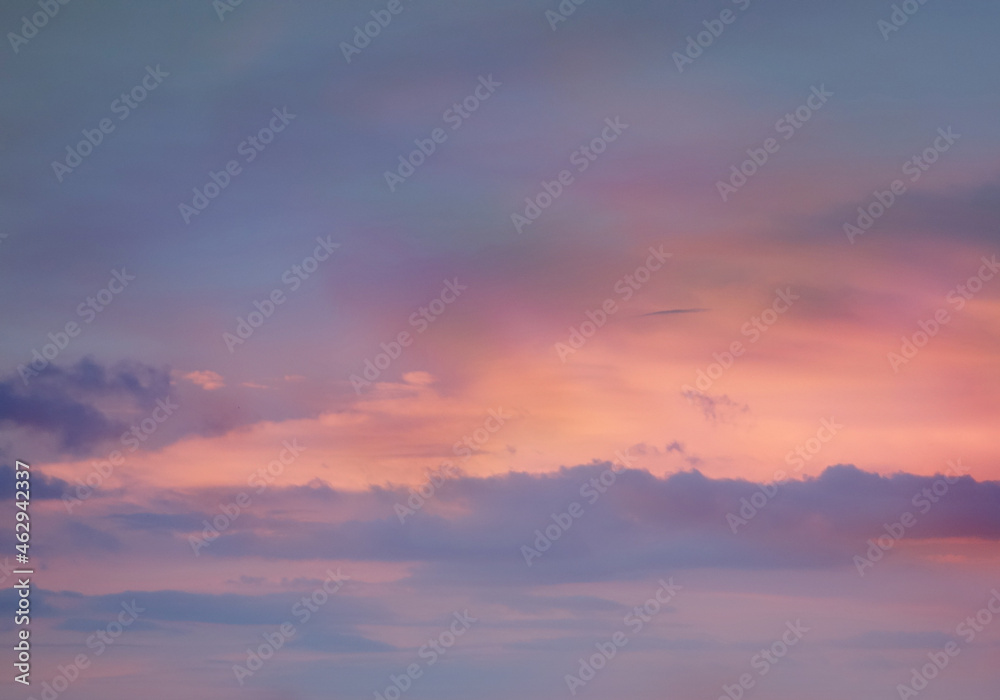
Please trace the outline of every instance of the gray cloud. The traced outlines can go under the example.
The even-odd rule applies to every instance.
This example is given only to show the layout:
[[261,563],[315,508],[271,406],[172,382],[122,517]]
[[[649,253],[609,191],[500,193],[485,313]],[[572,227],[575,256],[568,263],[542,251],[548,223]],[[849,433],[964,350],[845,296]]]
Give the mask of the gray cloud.
[[[682,568],[774,569],[852,566],[852,556],[865,548],[866,539],[882,535],[884,523],[894,522],[906,511],[914,514],[918,523],[905,534],[907,538],[963,538],[1000,539],[1000,484],[961,477],[947,487],[946,495],[928,499],[924,491],[943,484],[940,478],[907,474],[881,476],[846,465],[828,467],[820,476],[769,487],[774,495],[758,513],[748,515],[746,501],[760,499],[762,485],[742,480],[712,479],[694,470],[659,478],[640,470],[625,470],[594,504],[586,487],[611,465],[597,462],[542,475],[513,474],[483,478],[465,476],[447,481],[421,510],[401,525],[392,508],[410,495],[402,488],[373,488],[365,492],[342,492],[327,487],[274,489],[259,499],[252,514],[244,515],[202,553],[216,558],[261,557],[281,560],[325,558],[417,563],[415,579],[482,581],[592,581],[635,577]],[[564,513],[572,502],[580,503],[584,513],[529,569],[522,558],[521,545],[535,546],[536,532],[552,524],[552,514]],[[151,523],[180,543],[197,532],[194,522],[209,517],[218,500],[213,491],[200,518],[187,510],[175,521],[167,514],[127,516],[127,520]],[[307,504],[311,512],[326,512],[326,518],[299,519],[295,511]],[[748,519],[734,535],[726,514]]]
[[167,396],[170,389],[169,371],[133,362],[119,362],[109,368],[86,358],[68,367],[50,365],[31,378],[27,386],[15,372],[0,383],[0,426],[25,428],[50,434],[56,438],[59,449],[75,455],[86,455],[101,443],[119,436],[127,428],[127,424],[111,417],[99,407],[102,400],[125,399],[137,410],[149,410],[157,399]]

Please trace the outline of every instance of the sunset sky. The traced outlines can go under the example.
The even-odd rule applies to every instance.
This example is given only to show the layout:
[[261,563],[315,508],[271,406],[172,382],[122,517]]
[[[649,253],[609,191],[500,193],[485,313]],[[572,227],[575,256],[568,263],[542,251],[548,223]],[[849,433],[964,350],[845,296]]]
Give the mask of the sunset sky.
[[[995,700],[1000,624],[961,627],[979,612],[1000,613],[1000,261],[1000,84],[996,2],[729,1],[313,2],[65,3],[36,27],[40,4],[17,0],[0,9],[2,114],[0,134],[0,517],[12,533],[15,459],[32,465],[33,663],[30,689],[4,675],[2,697],[54,700],[42,690],[82,653],[90,660],[58,698],[364,699],[597,700],[872,700],[897,698]],[[13,537],[4,535],[0,634],[14,640]],[[294,632],[257,671],[238,667],[287,622]],[[617,634],[628,641],[585,683],[568,681]],[[125,604],[143,609],[112,645],[94,643]],[[759,655],[792,629],[807,631],[778,658],[764,666]],[[949,661],[923,689],[912,678],[943,652]],[[445,654],[420,653],[465,621]],[[630,614],[650,601],[658,611],[640,626]],[[297,601],[329,597],[305,618]]]

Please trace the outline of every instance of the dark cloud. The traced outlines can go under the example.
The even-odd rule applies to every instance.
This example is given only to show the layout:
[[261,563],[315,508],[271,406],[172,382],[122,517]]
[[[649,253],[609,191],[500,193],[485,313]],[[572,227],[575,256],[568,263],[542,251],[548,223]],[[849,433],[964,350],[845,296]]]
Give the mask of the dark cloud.
[[710,309],[702,308],[685,308],[683,309],[673,309],[651,312],[639,315],[640,317],[681,314],[706,312]]
[[46,539],[35,545],[42,553],[57,552],[61,554],[85,552],[89,554],[101,554],[122,552],[122,542],[116,535],[74,519],[58,521]]
[[[303,596],[312,594],[313,590],[304,588],[295,592],[254,595],[193,593],[173,590],[147,591],[127,591],[106,595],[83,595],[76,593],[38,589],[32,593],[33,613],[40,617],[56,617],[65,620],[105,620],[104,624],[126,604],[134,603],[142,609],[140,617],[145,621],[176,622],[199,622],[232,625],[274,625],[297,621],[292,608]],[[323,606],[324,614],[346,626],[355,624],[363,620],[383,622],[391,620],[391,616],[376,603],[351,597],[342,591],[331,597]],[[0,602],[11,594],[5,591],[0,597]]]
[[164,531],[179,530],[183,531],[194,530],[202,527],[202,518],[195,514],[167,514],[159,513],[139,512],[128,514],[116,514],[109,516],[112,520],[133,529],[156,531]]
[[749,411],[749,406],[735,401],[726,395],[714,396],[699,391],[687,390],[680,394],[702,412],[706,419],[713,423],[731,416],[734,412],[745,413]]
[[[55,626],[54,628],[59,630],[72,631],[84,633],[92,633],[106,629],[110,621],[106,618],[85,618],[71,617],[64,620]],[[162,631],[164,628],[158,625],[140,620],[135,620],[129,625],[129,629],[139,631]]]
[[[29,469],[30,473],[30,492],[32,500],[42,500],[60,498],[68,486],[67,482],[55,477],[48,477],[34,467]],[[7,501],[14,499],[15,487],[15,465],[0,465],[0,499]]]
[[[682,568],[774,569],[852,566],[852,556],[865,550],[867,539],[884,534],[883,526],[910,512],[917,524],[906,532],[907,539],[954,538],[1000,539],[1000,482],[977,482],[969,476],[944,478],[902,474],[882,476],[845,465],[830,467],[817,477],[769,486],[742,480],[711,479],[696,471],[680,472],[662,479],[640,470],[624,470],[594,503],[590,488],[611,466],[606,463],[596,463],[542,475],[514,474],[482,478],[464,476],[446,481],[427,505],[400,524],[393,505],[406,502],[408,491],[378,487],[359,494],[328,489],[276,489],[259,500],[253,516],[242,518],[201,553],[217,557],[262,557],[276,559],[350,559],[423,563],[415,575],[418,579],[504,581],[592,581],[660,574]],[[565,513],[573,501],[580,504],[584,512],[530,568],[525,566],[521,545],[535,546],[536,532],[553,524],[552,515]],[[326,499],[326,518],[302,520],[292,515],[306,497],[311,508]],[[160,520],[164,528],[173,523],[177,542],[194,533],[180,521]],[[511,600],[512,605],[542,605],[542,601]],[[205,518],[215,502],[205,498]],[[734,527],[732,518],[746,520]]]
[[942,648],[949,642],[958,641],[954,636],[938,631],[920,631],[916,632],[898,631],[870,631],[831,644],[842,648],[879,650],[894,649],[938,650]]
[[25,428],[52,434],[56,439],[60,450],[75,455],[85,455],[102,442],[116,438],[128,428],[127,424],[110,417],[101,404],[115,402],[116,409],[123,399],[129,408],[141,411],[150,410],[158,399],[166,397],[170,389],[169,371],[132,362],[120,362],[107,368],[86,358],[67,368],[50,365],[25,382],[16,371],[0,383],[0,426]]
[[339,632],[315,626],[303,626],[298,635],[288,643],[290,648],[299,648],[311,651],[331,653],[356,653],[396,651],[396,647],[355,634]]
[[536,615],[555,611],[575,613],[592,613],[596,611],[627,611],[627,607],[613,601],[594,596],[582,595],[566,595],[557,597],[527,594],[511,591],[498,595],[494,595],[492,600],[518,612],[530,615]]
[[[855,240],[859,241],[871,235],[899,238],[904,237],[909,241],[937,239],[960,239],[988,246],[984,251],[989,250],[1000,240],[1000,178],[995,177],[988,180],[943,191],[915,190],[904,193],[893,207],[881,217],[868,233]],[[842,232],[844,222],[856,223],[859,215],[857,208],[870,204],[870,200],[845,202],[817,218],[826,230],[834,229]]]

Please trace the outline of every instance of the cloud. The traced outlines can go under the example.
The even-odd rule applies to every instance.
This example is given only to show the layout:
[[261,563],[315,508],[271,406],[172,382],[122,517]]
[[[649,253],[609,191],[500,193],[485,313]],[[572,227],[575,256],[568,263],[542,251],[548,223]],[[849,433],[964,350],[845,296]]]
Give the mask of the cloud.
[[429,385],[435,382],[435,379],[433,375],[424,371],[413,371],[403,374],[402,378],[404,382],[415,385],[422,386]]
[[[173,590],[133,591],[127,590],[112,594],[93,595],[38,589],[33,592],[33,604],[39,602],[33,613],[41,617],[96,619],[117,613],[122,603],[135,600],[138,606],[146,609],[141,613],[145,621],[178,622],[197,622],[230,625],[273,625],[296,620],[292,610],[302,597],[313,592],[304,588],[296,591],[256,595],[197,593]],[[323,605],[324,612],[346,627],[362,620],[386,622],[392,617],[375,602],[355,598],[339,593]]]
[[844,648],[881,650],[888,649],[894,649],[939,650],[949,642],[957,641],[955,637],[940,631],[920,631],[914,632],[873,630],[833,643],[833,645]]
[[652,312],[641,314],[640,317],[681,314],[706,312],[710,309],[702,308],[684,308],[682,309],[671,309]]
[[219,374],[213,371],[207,370],[195,371],[178,373],[180,377],[208,391],[216,390],[225,386],[224,378]]
[[[879,227],[879,236],[906,237],[910,240],[928,237],[946,236],[949,240],[962,239],[976,245],[994,246],[998,240],[1000,228],[1000,178],[993,176],[976,182],[940,191],[930,190],[918,190],[905,193],[905,206],[896,206],[886,215],[884,224]],[[845,221],[856,222],[858,202],[848,202],[839,205],[818,220],[826,225],[840,229]]]
[[202,522],[197,515],[185,514],[172,514],[140,512],[129,514],[115,514],[108,517],[130,528],[153,531],[186,530],[192,530],[202,527]]
[[396,647],[355,634],[348,634],[314,626],[302,628],[300,634],[288,644],[292,648],[300,648],[312,651],[331,653],[357,653],[395,651]]
[[[103,619],[94,617],[88,618],[70,617],[55,625],[54,629],[61,630],[85,633],[93,633],[106,628],[109,623],[107,619]],[[135,620],[129,626],[130,630],[141,631],[162,631],[164,628],[158,625],[140,620]]]
[[595,611],[614,612],[627,611],[627,607],[609,600],[595,596],[583,595],[544,596],[527,594],[518,592],[508,592],[492,598],[497,602],[512,610],[525,614],[534,615],[556,611],[560,612],[581,613],[589,614]]
[[726,395],[714,396],[698,391],[689,390],[681,392],[681,395],[701,410],[706,419],[714,423],[721,419],[725,420],[730,417],[736,412],[745,413],[749,411],[749,406],[735,401]]
[[[340,491],[323,486],[273,489],[255,501],[253,513],[242,516],[202,554],[222,558],[257,557],[280,560],[327,559],[416,563],[415,579],[503,581],[592,581],[634,577],[685,568],[757,569],[851,567],[853,555],[865,549],[867,540],[883,533],[884,523],[897,521],[905,511],[915,515],[917,523],[905,534],[908,541],[941,538],[1000,539],[1000,483],[957,477],[948,485],[941,478],[908,474],[881,476],[846,465],[829,467],[819,476],[766,487],[774,494],[754,515],[740,510],[764,486],[750,481],[708,478],[695,469],[660,478],[640,469],[624,469],[602,495],[594,486],[612,465],[598,462],[543,475],[516,473],[486,478],[465,475],[446,480],[420,510],[401,524],[393,508],[411,495],[404,488],[376,487],[360,492]],[[136,520],[170,530],[179,542],[196,532],[193,522],[209,517],[218,499],[213,491],[202,498],[204,514],[172,522],[169,517],[128,515],[130,523]],[[535,541],[576,501],[584,513],[548,547]],[[528,568],[523,561],[522,545],[547,550]],[[735,534],[727,517],[730,513],[748,520]],[[937,501],[925,497],[929,488]]]
[[122,399],[139,409],[150,409],[157,399],[168,395],[170,388],[169,371],[133,362],[120,362],[108,368],[86,358],[66,368],[51,364],[25,385],[17,373],[0,382],[0,426],[25,428],[53,434],[61,450],[76,455],[85,455],[101,442],[117,437],[127,428],[126,424],[109,416],[110,411],[99,407],[103,403],[118,409]]
[[[35,500],[52,499],[60,498],[68,486],[67,482],[55,477],[48,477],[35,468],[31,468],[30,487],[31,498]],[[0,498],[4,501],[13,501],[15,490],[15,467],[10,465],[0,465]]]

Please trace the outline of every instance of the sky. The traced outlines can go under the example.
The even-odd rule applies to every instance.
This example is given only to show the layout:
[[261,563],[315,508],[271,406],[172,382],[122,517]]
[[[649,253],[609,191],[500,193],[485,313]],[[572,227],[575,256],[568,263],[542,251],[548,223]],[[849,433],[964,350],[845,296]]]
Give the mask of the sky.
[[685,700],[995,699],[1000,626],[1000,466],[995,434],[1000,416],[1000,146],[995,3],[781,0],[441,2],[430,0],[126,3],[15,0],[0,10],[0,475],[2,638],[13,643],[16,462],[31,468],[31,686],[3,677],[4,697],[436,700],[660,699]]

